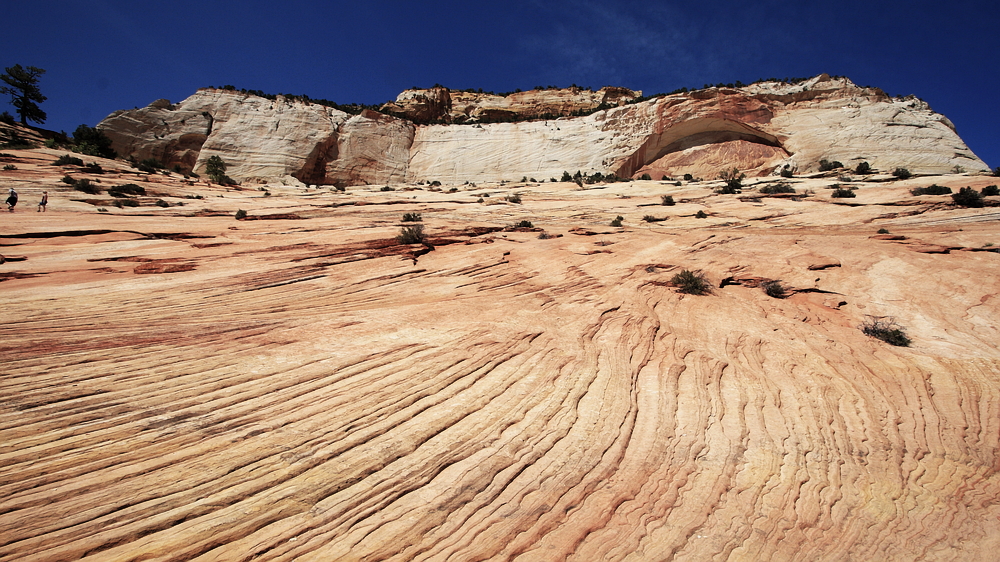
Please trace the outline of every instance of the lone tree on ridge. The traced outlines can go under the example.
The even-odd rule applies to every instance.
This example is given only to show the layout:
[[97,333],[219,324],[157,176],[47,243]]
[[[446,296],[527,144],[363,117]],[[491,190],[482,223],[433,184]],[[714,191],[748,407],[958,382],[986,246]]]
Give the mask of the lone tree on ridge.
[[46,72],[46,70],[31,66],[23,68],[19,63],[11,67],[6,67],[4,74],[0,75],[0,79],[8,85],[0,87],[0,93],[10,95],[12,104],[20,116],[21,123],[26,126],[28,121],[33,121],[41,124],[46,120],[47,116],[45,112],[41,110],[37,104],[43,102],[47,99],[40,91],[37,85],[38,77]]

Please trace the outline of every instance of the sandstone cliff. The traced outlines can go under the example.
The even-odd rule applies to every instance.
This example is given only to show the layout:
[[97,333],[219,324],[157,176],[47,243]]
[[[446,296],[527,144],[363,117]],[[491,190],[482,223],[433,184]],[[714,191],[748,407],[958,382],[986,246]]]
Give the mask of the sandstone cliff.
[[606,87],[596,91],[574,87],[566,89],[539,89],[502,95],[469,91],[452,91],[438,86],[431,89],[411,89],[400,94],[395,101],[383,105],[381,110],[415,121],[422,122],[439,120],[450,123],[468,123],[566,117],[598,109],[621,105],[641,97],[642,92],[618,87]]
[[[221,90],[202,90],[175,106],[162,99],[143,109],[116,112],[97,125],[111,137],[118,153],[157,158],[167,164],[201,171],[207,158],[217,154],[230,165],[230,175],[238,180],[292,176],[305,183],[347,185],[401,181],[437,180],[450,182],[559,177],[564,170],[637,177],[647,173],[654,178],[689,174],[713,179],[721,169],[735,166],[753,176],[773,174],[786,165],[797,173],[816,171],[821,158],[851,166],[864,161],[884,172],[902,166],[917,174],[950,172],[957,166],[969,171],[985,171],[989,167],[969,150],[947,119],[916,98],[891,98],[876,88],[860,88],[846,79],[822,75],[796,85],[768,82],[737,88],[711,88],[628,103],[638,92],[608,87],[597,92],[582,90],[540,90],[501,96],[435,89],[406,91],[383,109],[419,121],[469,121],[465,124],[420,124],[369,110],[355,116],[308,101],[262,98],[250,94]],[[475,122],[563,115],[615,105],[588,115],[494,123]]]

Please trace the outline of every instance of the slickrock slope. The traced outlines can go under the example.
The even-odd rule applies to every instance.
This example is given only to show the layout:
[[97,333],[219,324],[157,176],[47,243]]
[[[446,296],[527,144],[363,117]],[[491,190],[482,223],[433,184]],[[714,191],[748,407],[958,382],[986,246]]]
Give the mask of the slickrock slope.
[[[735,165],[753,177],[775,174],[786,165],[795,172],[816,171],[822,158],[852,167],[863,161],[885,172],[902,166],[917,174],[948,174],[957,166],[971,173],[989,169],[961,140],[948,120],[916,98],[890,98],[876,88],[859,88],[846,79],[822,75],[795,85],[766,82],[737,89],[715,88],[671,95],[619,106],[639,93],[619,88],[606,88],[596,92],[581,90],[539,90],[502,97],[441,89],[407,91],[385,109],[423,122],[443,119],[454,123],[422,125],[370,111],[355,116],[313,103],[279,97],[274,101],[241,92],[203,89],[175,106],[162,99],[143,109],[116,112],[97,125],[111,137],[120,154],[156,158],[169,165],[202,171],[208,158],[216,154],[232,166],[229,174],[239,181],[295,177],[303,183],[346,186],[422,180],[454,183],[561,177],[562,171],[609,174],[627,177],[717,177],[722,168]],[[512,123],[475,122],[595,109],[602,104],[616,106],[581,117],[546,118]]]
[[[0,280],[5,306],[0,332],[0,560],[445,560],[698,561],[992,560],[1000,548],[1000,320],[999,208],[957,209],[947,196],[910,196],[909,188],[930,184],[982,187],[998,178],[951,176],[856,185],[856,199],[831,199],[828,179],[792,179],[799,197],[762,197],[754,180],[742,195],[716,195],[712,183],[633,182],[579,189],[574,183],[499,185],[349,189],[346,193],[271,184],[267,193],[137,173],[120,162],[101,160],[102,176],[50,165],[59,151],[13,151],[17,170],[0,172],[0,188],[17,187],[22,202],[14,213],[0,213]],[[146,187],[137,207],[116,208],[108,195],[80,195],[57,180],[65,174],[101,180],[102,189],[127,181]],[[908,330],[913,346],[901,349],[867,337],[858,328],[868,315],[893,317]],[[703,270],[715,288],[710,296],[681,295],[668,281],[681,269]],[[395,241],[403,213],[421,213],[429,244],[402,245]],[[791,296],[774,300],[757,286],[764,279],[781,279]],[[33,210],[42,188],[51,193],[48,213]],[[526,219],[534,229],[504,229]],[[621,214],[625,228],[606,226]],[[521,205],[501,199],[520,192]]]

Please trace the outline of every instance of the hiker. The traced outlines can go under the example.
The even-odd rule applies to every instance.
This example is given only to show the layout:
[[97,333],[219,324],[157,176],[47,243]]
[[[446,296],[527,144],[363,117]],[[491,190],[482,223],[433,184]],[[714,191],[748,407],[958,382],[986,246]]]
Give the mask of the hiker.
[[10,187],[10,192],[8,197],[6,200],[6,204],[8,205],[8,209],[11,213],[17,203],[18,196],[14,189]]
[[39,203],[38,208],[38,212],[45,212],[48,199],[47,191],[43,191],[42,197]]

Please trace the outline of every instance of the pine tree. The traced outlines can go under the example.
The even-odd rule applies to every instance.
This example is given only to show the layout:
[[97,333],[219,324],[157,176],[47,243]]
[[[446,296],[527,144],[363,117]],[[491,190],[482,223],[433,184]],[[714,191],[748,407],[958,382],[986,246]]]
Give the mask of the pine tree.
[[46,101],[46,97],[42,95],[37,85],[38,77],[46,72],[46,70],[31,66],[23,68],[19,63],[11,67],[4,68],[7,73],[0,75],[0,79],[8,85],[0,87],[0,93],[10,95],[12,104],[20,115],[22,124],[26,125],[29,120],[43,124],[47,117],[46,113],[39,108],[37,104]]

